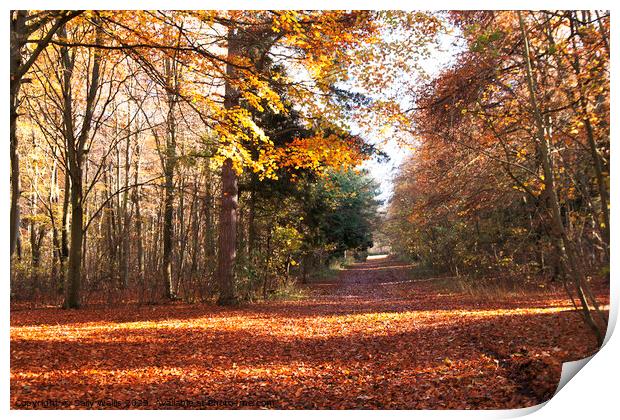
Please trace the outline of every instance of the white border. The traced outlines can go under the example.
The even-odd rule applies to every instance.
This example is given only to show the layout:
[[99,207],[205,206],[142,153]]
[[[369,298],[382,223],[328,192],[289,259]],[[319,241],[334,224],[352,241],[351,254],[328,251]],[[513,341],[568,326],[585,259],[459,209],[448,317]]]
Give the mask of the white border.
[[[582,371],[543,407],[515,410],[467,411],[365,411],[361,412],[323,411],[300,411],[293,413],[288,411],[216,412],[200,413],[184,411],[173,414],[184,418],[197,416],[222,417],[240,419],[250,415],[257,418],[281,418],[291,416],[315,420],[319,417],[338,417],[351,416],[360,417],[393,416],[403,418],[419,417],[428,418],[510,418],[532,413],[530,419],[562,418],[566,419],[611,418],[618,410],[618,397],[617,392],[619,368],[616,356],[620,349],[618,338],[608,335],[608,342],[600,352],[584,367]],[[615,21],[616,6],[610,1],[592,1],[586,2],[573,0],[555,1],[540,0],[487,2],[477,0],[464,2],[437,0],[432,2],[383,0],[379,2],[367,0],[351,1],[332,0],[328,1],[284,1],[280,0],[226,1],[145,1],[131,3],[114,0],[100,1],[43,1],[24,0],[4,3],[4,17],[0,19],[0,27],[4,42],[3,56],[8,62],[9,36],[9,9],[35,9],[43,7],[49,9],[79,8],[102,9],[286,9],[377,9],[437,10],[462,9],[602,9],[612,10],[612,27]],[[8,257],[4,256],[2,266],[3,289],[0,293],[3,311],[0,320],[3,339],[0,348],[2,359],[2,380],[0,384],[0,413],[7,413],[13,418],[30,418],[43,416],[52,419],[58,418],[107,417],[111,414],[118,418],[134,418],[145,416],[161,418],[172,414],[167,412],[150,412],[58,411],[9,411],[9,404],[9,275]],[[0,197],[5,197],[0,208],[0,238],[4,238],[0,246],[0,255],[5,256],[9,255],[8,232],[9,205],[8,108],[5,98],[1,103],[0,117],[4,133],[4,152],[0,154],[2,173],[0,184]],[[618,291],[615,270],[612,266],[611,322],[615,324],[617,317]],[[612,143],[617,141],[616,121],[618,93],[614,77],[612,80]],[[620,203],[616,196],[617,178],[611,177],[611,218],[617,220],[617,210]],[[614,26],[611,33],[612,58],[612,69],[616,68],[619,40]],[[9,65],[5,64],[2,69],[2,80],[0,97],[8,98]],[[616,242],[618,231],[616,224],[611,222],[612,242]],[[619,255],[616,248],[611,249],[611,261],[618,261]],[[611,155],[612,167],[616,169],[618,161],[616,155]]]

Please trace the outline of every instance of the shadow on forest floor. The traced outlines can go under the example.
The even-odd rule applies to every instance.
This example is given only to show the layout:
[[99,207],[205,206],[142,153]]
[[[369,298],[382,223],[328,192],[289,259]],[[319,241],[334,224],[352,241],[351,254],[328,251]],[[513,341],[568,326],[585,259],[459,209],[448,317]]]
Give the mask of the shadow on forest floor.
[[173,398],[196,401],[207,398],[239,405],[244,401],[268,401],[270,407],[283,408],[514,408],[536,404],[550,397],[558,383],[562,361],[583,358],[596,350],[595,340],[565,299],[557,294],[523,296],[520,300],[488,302],[461,294],[439,292],[431,282],[408,282],[409,268],[388,259],[356,264],[332,281],[309,285],[310,299],[291,302],[279,301],[229,308],[205,305],[175,304],[143,307],[89,308],[77,311],[46,309],[13,312],[11,316],[11,401],[14,408],[27,401],[51,398],[92,400],[106,398],[147,400],[149,408],[158,408],[158,402]]

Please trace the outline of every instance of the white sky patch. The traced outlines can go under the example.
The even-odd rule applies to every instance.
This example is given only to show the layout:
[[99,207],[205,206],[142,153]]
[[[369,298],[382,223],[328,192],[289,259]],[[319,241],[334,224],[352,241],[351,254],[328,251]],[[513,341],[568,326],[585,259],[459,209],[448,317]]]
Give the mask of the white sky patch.
[[[401,147],[395,139],[389,139],[381,144],[381,150],[388,155],[389,159],[387,162],[381,162],[377,159],[373,159],[365,162],[360,166],[369,171],[369,174],[380,184],[380,194],[377,198],[383,202],[386,206],[393,193],[393,182],[400,166],[405,160],[413,152],[405,147]],[[429,58],[421,60],[420,66],[429,78],[437,77],[443,69],[453,63],[458,53],[463,50],[463,43],[459,36],[454,34],[441,35],[439,41],[439,45],[433,48]],[[412,106],[414,101],[411,96],[404,96],[401,100],[401,104],[404,109]],[[370,138],[368,140],[372,143],[377,143]]]
[[380,162],[376,159],[369,160],[363,163],[361,167],[369,171],[369,174],[379,183],[380,189],[380,193],[377,199],[383,202],[382,208],[387,203],[393,192],[393,180],[398,171],[398,169],[410,152],[405,149],[400,147],[395,140],[389,140],[383,145],[382,150],[389,156],[389,160],[385,162]]

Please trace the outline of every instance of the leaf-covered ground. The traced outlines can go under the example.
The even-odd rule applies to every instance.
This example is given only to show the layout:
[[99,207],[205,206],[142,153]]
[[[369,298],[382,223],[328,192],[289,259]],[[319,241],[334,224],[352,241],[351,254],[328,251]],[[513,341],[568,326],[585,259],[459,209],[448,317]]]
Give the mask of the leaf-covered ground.
[[481,299],[462,294],[441,292],[432,281],[409,281],[409,267],[387,258],[354,265],[334,280],[309,287],[309,299],[247,305],[232,309],[213,306],[176,304],[156,306],[100,308],[66,311],[52,308],[16,310],[11,313],[11,407],[16,408],[393,408],[397,409],[484,408],[516,408],[536,404],[552,396],[558,383],[562,361],[582,358],[596,350],[596,341],[562,294],[531,294],[515,299]]

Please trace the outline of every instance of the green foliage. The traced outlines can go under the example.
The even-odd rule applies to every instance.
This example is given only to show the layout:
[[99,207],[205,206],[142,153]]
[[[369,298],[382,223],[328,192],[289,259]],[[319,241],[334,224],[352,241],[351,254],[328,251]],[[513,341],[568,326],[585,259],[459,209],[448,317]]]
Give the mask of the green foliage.
[[242,218],[251,223],[252,239],[249,231],[241,235],[237,265],[237,290],[240,297],[245,300],[295,297],[299,294],[294,283],[300,281],[307,281],[328,276],[343,264],[345,250],[353,250],[359,259],[364,259],[368,247],[372,246],[372,227],[375,221],[378,203],[376,199],[377,184],[362,171],[344,170],[333,171],[322,177],[309,173],[300,172],[297,177],[283,176],[277,180],[266,180],[250,179],[247,185],[252,193],[243,195],[241,200]]
[[306,224],[310,231],[316,232],[313,243],[333,245],[329,252],[331,257],[344,255],[344,250],[351,249],[364,251],[372,246],[372,227],[376,219],[376,212],[379,203],[376,199],[377,193],[377,184],[364,173],[349,170],[347,171],[333,171],[328,177],[321,179],[309,189],[306,213]]

